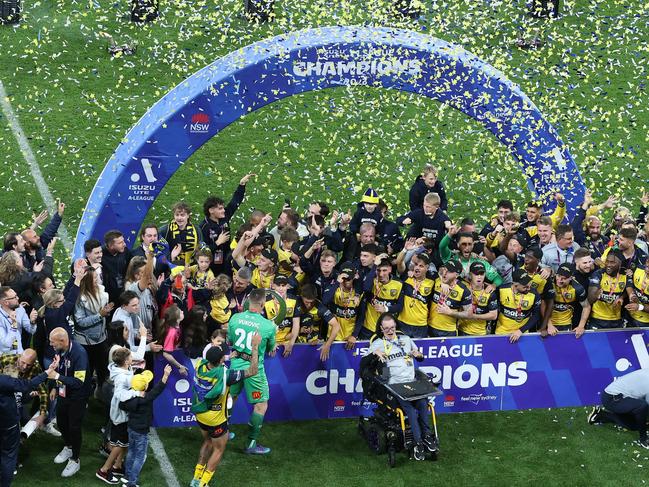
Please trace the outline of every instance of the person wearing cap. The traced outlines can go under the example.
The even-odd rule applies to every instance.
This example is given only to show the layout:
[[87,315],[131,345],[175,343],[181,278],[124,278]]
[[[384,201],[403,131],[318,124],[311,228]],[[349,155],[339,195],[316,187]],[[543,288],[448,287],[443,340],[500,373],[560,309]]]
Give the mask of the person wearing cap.
[[[225,450],[226,445],[229,438],[227,409],[228,393],[233,386],[240,386],[243,381],[248,380],[256,376],[260,368],[259,361],[265,351],[259,349],[263,339],[262,335],[251,330],[248,347],[250,354],[245,367],[237,368],[228,368],[225,364],[225,358],[230,352],[226,342],[219,346],[213,346],[206,352],[206,359],[201,360],[197,366],[195,375],[191,410],[195,415],[203,440],[190,487],[206,487],[212,478]],[[255,301],[251,306],[262,306],[262,301]],[[260,292],[252,291],[253,299]],[[236,395],[233,390],[232,395]]]
[[136,487],[143,466],[146,460],[148,447],[148,435],[153,419],[153,402],[164,390],[172,370],[171,365],[167,364],[164,369],[162,378],[149,392],[145,392],[154,376],[151,371],[145,370],[138,374],[134,375],[131,381],[131,390],[140,393],[144,393],[144,397],[136,396],[119,403],[119,407],[129,415],[127,425],[129,446],[124,465],[124,475],[122,482],[128,487]]
[[451,225],[451,221],[445,212],[440,209],[441,199],[437,193],[428,193],[424,198],[423,207],[412,211],[398,218],[395,222],[400,226],[410,226],[407,235],[408,238],[413,237],[417,238],[422,237],[429,239],[433,244],[434,248],[437,249],[443,236]]
[[549,322],[540,330],[542,335],[548,334],[554,336],[559,331],[568,331],[572,330],[575,319],[575,311],[581,310],[579,321],[574,331],[577,338],[579,338],[583,335],[591,310],[591,306],[588,301],[586,291],[577,281],[573,279],[574,271],[573,264],[563,263],[559,267],[555,275],[554,281],[554,285],[550,291],[553,297],[553,305]]
[[452,260],[445,263],[439,270],[439,274],[433,281],[433,295],[428,317],[429,336],[439,337],[458,336],[458,320],[469,317],[471,312],[471,293],[459,278],[463,268],[459,262]]
[[592,329],[623,328],[622,311],[627,283],[627,277],[621,268],[624,256],[619,249],[614,249],[607,254],[604,269],[600,269],[594,272],[589,281],[588,300],[592,306],[588,327]]
[[486,266],[482,261],[478,260],[470,264],[468,279],[468,288],[471,293],[471,314],[469,317],[460,319],[458,324],[459,330],[459,335],[466,336],[480,336],[488,334],[489,324],[497,319],[498,313],[498,308],[497,291],[491,286],[486,286]]
[[368,188],[363,195],[360,203],[358,203],[356,212],[354,214],[350,222],[349,227],[350,232],[354,235],[359,231],[361,225],[365,223],[372,223],[375,227],[379,226],[383,219],[383,216],[381,210],[378,205],[379,201],[379,197],[376,191],[372,188]]
[[270,354],[274,354],[276,350],[276,324],[262,316],[266,299],[266,290],[254,289],[248,296],[248,310],[233,315],[228,325],[228,341],[232,344],[231,369],[235,371],[245,370],[252,366],[253,348],[253,339],[256,334],[262,335],[259,345],[259,371],[247,377],[244,381],[233,385],[231,393],[234,400],[245,389],[247,403],[253,405],[253,410],[249,422],[249,442],[245,452],[249,454],[258,454],[262,455],[270,453],[270,449],[257,443],[267,408],[270,395],[269,387],[264,366],[264,355],[267,350]]
[[400,252],[397,259],[397,269],[403,281],[403,288],[402,292],[404,302],[403,307],[397,318],[400,331],[413,338],[426,338],[428,334],[428,316],[430,305],[432,301],[434,284],[433,280],[427,277],[427,273],[430,262],[430,258],[426,253],[414,254],[410,260],[409,269],[407,269],[404,260],[405,253],[416,246],[414,239],[408,239],[404,247],[406,252]]
[[548,267],[555,273],[561,263],[574,263],[574,252],[581,247],[574,239],[574,235],[572,227],[567,224],[559,224],[555,230],[556,242],[549,244],[543,248],[543,256],[541,262],[542,267]]
[[[480,258],[474,254],[475,239],[472,233],[464,232],[459,232],[457,226],[453,225],[449,229],[448,233],[442,238],[439,247],[440,260],[444,263],[452,259],[457,260],[462,266],[463,270],[460,277],[468,279],[470,266],[475,262],[480,262],[485,269],[487,281],[497,288],[502,282],[502,278],[494,268],[485,260]],[[455,256],[450,249],[450,245],[452,238],[456,239],[458,250]]]
[[523,333],[532,329],[536,329],[540,320],[540,296],[530,288],[532,280],[526,271],[520,268],[513,271],[511,284],[503,285],[498,288],[498,298],[499,310],[495,333],[502,335],[510,335],[510,342],[515,343]]
[[649,256],[646,256],[644,267],[636,267],[635,271],[627,279],[626,291],[628,295],[629,303],[625,307],[629,315],[628,320],[628,326],[641,327],[649,327]]
[[369,289],[364,290],[360,304],[353,333],[348,339],[348,346],[353,345],[357,339],[368,340],[376,333],[377,320],[382,313],[388,312],[397,316],[403,308],[402,282],[392,278],[392,264],[386,254],[380,254],[375,259],[376,270]]
[[361,294],[356,291],[354,287],[354,281],[357,275],[356,269],[349,263],[344,263],[341,267],[340,272],[337,277],[338,286],[335,291],[330,307],[340,326],[340,330],[334,340],[341,341],[346,341],[353,333],[355,325],[357,313],[360,305]]
[[438,178],[437,168],[431,165],[424,166],[422,174],[418,175],[409,192],[409,203],[411,211],[422,208],[425,196],[430,193],[437,193],[440,198],[440,209],[447,212],[448,203],[444,186],[442,182]]
[[[286,357],[290,356],[294,345],[299,335],[300,327],[300,316],[296,297],[288,296],[289,280],[286,276],[281,275],[277,275],[272,284],[272,289],[276,292],[284,299],[286,306],[286,313],[282,322],[277,325],[276,342],[278,346],[281,345],[284,347],[283,356]],[[280,308],[279,304],[275,298],[268,299],[264,306],[264,313],[266,318],[274,321],[278,313]]]

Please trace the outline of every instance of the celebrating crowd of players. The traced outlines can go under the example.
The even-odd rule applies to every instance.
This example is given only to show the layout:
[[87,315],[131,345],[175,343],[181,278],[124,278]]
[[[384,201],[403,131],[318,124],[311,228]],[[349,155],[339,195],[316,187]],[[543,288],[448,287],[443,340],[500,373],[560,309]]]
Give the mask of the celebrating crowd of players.
[[[63,215],[63,204],[40,237],[35,230],[47,217],[41,215],[32,228],[5,236],[0,268],[0,349],[4,363],[14,363],[13,375],[27,380],[46,368],[52,382],[39,393],[40,425],[56,435],[56,416],[65,446],[54,462],[65,463],[64,477],[78,472],[82,421],[88,397],[93,393],[107,403],[106,459],[96,476],[110,485],[122,476],[135,486],[146,452],[151,403],[175,368],[181,376],[189,373],[174,351],[202,360],[196,370],[197,397],[193,408],[205,437],[192,485],[207,485],[229,435],[222,399],[230,386],[235,397],[245,388],[248,401],[254,404],[246,452],[264,455],[271,450],[257,443],[268,400],[268,387],[263,370],[263,353],[289,355],[296,343],[319,345],[321,360],[327,360],[333,341],[345,341],[349,348],[377,333],[377,320],[384,312],[395,316],[399,330],[413,338],[503,334],[516,342],[525,331],[550,335],[569,330],[579,338],[585,330],[649,325],[649,282],[646,233],[648,194],[642,194],[637,216],[612,197],[597,206],[588,191],[573,220],[567,221],[563,196],[557,193],[552,213],[544,216],[541,205],[533,200],[520,215],[509,200],[501,200],[482,229],[458,207],[451,208],[435,168],[428,165],[410,188],[410,211],[392,221],[387,203],[371,187],[352,211],[332,211],[324,201],[312,202],[303,216],[287,204],[275,218],[261,210],[253,210],[237,228],[230,221],[243,201],[251,173],[242,178],[229,203],[217,197],[206,198],[200,223],[184,201],[173,206],[171,220],[161,226],[145,224],[136,247],[129,251],[119,229],[107,232],[103,243],[93,239],[84,242],[85,257],[72,265],[70,279],[62,290],[56,289],[52,276],[54,235]],[[162,384],[145,394],[152,376],[133,372],[151,368],[151,355],[160,352],[169,363]],[[230,346],[233,350],[232,369],[225,375],[222,363]],[[260,290],[271,289],[284,303]],[[3,475],[8,475],[11,458],[3,466]],[[613,212],[610,221],[602,213]],[[19,365],[29,360],[28,370]]]

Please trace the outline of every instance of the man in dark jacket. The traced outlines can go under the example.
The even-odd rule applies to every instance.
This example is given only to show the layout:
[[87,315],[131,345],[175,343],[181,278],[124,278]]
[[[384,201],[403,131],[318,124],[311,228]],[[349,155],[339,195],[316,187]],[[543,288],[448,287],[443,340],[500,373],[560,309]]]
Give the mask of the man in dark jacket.
[[108,293],[110,302],[117,302],[120,294],[124,291],[126,270],[131,259],[131,252],[127,249],[123,233],[117,230],[110,230],[104,236],[105,245],[101,262],[103,274],[103,282],[106,292]]
[[43,261],[45,257],[45,250],[55,236],[61,224],[63,215],[65,208],[65,204],[59,201],[57,211],[52,217],[50,221],[40,236],[36,232],[33,228],[29,228],[21,232],[25,246],[25,250],[23,254],[23,260],[26,270],[32,271],[35,263]]
[[[120,403],[120,408],[128,413],[128,432],[129,446],[125,464],[125,482],[127,487],[132,487],[137,485],[140,473],[146,458],[148,446],[148,434],[153,418],[153,401],[163,392],[172,369],[171,365],[166,364],[162,379],[153,388],[142,397],[136,397]],[[132,378],[131,388],[137,391],[146,391],[149,383],[154,376],[150,371],[146,370]]]
[[15,394],[25,395],[36,388],[48,378],[54,379],[57,374],[58,361],[54,360],[47,371],[40,374],[30,380],[19,379],[8,375],[0,374],[0,487],[9,487],[13,478],[17,460],[20,441],[20,417],[17,405]]
[[79,344],[70,340],[67,331],[63,328],[59,327],[52,330],[49,336],[50,343],[60,358],[54,379],[57,383],[57,390],[58,396],[56,410],[57,424],[63,436],[65,443],[63,450],[55,457],[54,462],[58,464],[68,462],[61,475],[63,477],[70,477],[79,471],[80,467],[79,457],[82,441],[82,424],[86,411],[86,406],[91,388],[91,377],[88,371],[88,361],[85,349]]

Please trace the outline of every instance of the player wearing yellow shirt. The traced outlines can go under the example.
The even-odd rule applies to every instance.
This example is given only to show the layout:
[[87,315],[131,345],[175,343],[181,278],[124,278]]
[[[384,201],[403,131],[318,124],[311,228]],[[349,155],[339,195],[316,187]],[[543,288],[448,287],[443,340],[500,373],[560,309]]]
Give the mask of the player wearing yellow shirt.
[[540,298],[538,294],[531,290],[531,279],[525,270],[521,269],[514,270],[511,284],[501,286],[498,290],[499,313],[495,333],[510,335],[510,342],[516,342],[521,337],[523,333],[536,328],[540,320]]
[[472,263],[469,269],[469,279],[468,288],[472,295],[471,316],[459,320],[459,335],[475,336],[486,335],[488,332],[488,326],[489,322],[496,321],[498,314],[498,305],[497,294],[492,286],[485,286],[486,268],[482,262],[478,261]]
[[649,257],[647,257],[644,268],[637,267],[634,272],[627,280],[627,285],[626,289],[629,299],[629,303],[625,307],[629,314],[629,326],[649,327]]
[[339,286],[334,293],[333,301],[330,306],[340,326],[340,330],[335,339],[339,341],[344,341],[353,334],[358,310],[360,303],[361,295],[354,289],[354,281],[356,277],[356,270],[351,265],[345,264],[341,267],[340,273],[337,278]]
[[[293,297],[288,296],[289,281],[284,275],[277,275],[272,285],[272,289],[278,293],[284,300],[286,304],[286,314],[281,323],[277,324],[276,343],[284,346],[283,356],[286,357],[290,356],[293,347],[298,337],[300,329],[300,318],[297,300]],[[264,311],[265,317],[274,322],[280,308],[279,303],[274,299],[265,302]]]
[[471,312],[472,295],[465,285],[459,281],[458,277],[462,270],[462,265],[457,261],[452,260],[447,262],[440,268],[439,275],[434,281],[433,288],[433,295],[428,318],[429,336],[440,337],[457,336],[458,328],[458,320],[468,318]]
[[230,306],[230,302],[226,294],[232,285],[232,280],[226,274],[220,274],[215,280],[215,282],[210,301],[210,311],[208,323],[208,328],[210,333],[216,329],[223,328],[227,329],[227,325],[232,313]]
[[371,282],[371,289],[364,292],[357,317],[354,333],[348,339],[348,346],[352,347],[357,338],[363,340],[369,340],[376,332],[377,321],[380,315],[385,312],[389,312],[394,315],[398,315],[403,307],[403,297],[402,290],[403,284],[399,281],[391,278],[392,265],[386,254],[382,254],[376,257],[376,262],[378,262],[376,269],[376,276]]
[[208,283],[216,277],[210,269],[210,265],[212,260],[212,255],[210,249],[200,249],[195,253],[195,257],[197,264],[188,267],[189,271],[188,283],[193,289],[204,288],[208,287]]
[[[430,304],[433,298],[433,293],[434,281],[426,277],[430,259],[427,254],[414,254],[411,260],[410,265],[411,270],[406,274],[407,277],[403,284],[402,292],[403,296],[403,307],[398,316],[399,330],[412,338],[424,338],[428,336],[428,317]],[[397,262],[399,265],[399,258]]]
[[300,330],[298,340],[301,343],[307,343],[316,344],[324,342],[320,349],[321,351],[320,357],[323,361],[328,358],[331,345],[340,331],[340,326],[336,318],[329,309],[317,300],[317,290],[313,284],[307,284],[303,286],[298,304],[300,319]]
[[604,268],[593,273],[589,280],[588,299],[592,306],[590,319],[588,325],[591,329],[610,328],[623,328],[622,309],[627,281],[626,275],[621,272],[621,264],[625,258],[619,249],[615,249],[607,253]]
[[548,334],[554,336],[559,331],[568,331],[572,330],[575,319],[575,314],[576,309],[581,308],[581,315],[578,323],[574,330],[577,339],[583,334],[591,311],[591,306],[587,299],[587,292],[577,281],[573,279],[574,269],[573,265],[568,263],[564,263],[559,266],[556,274],[552,291],[554,298],[551,316],[546,329],[541,330],[541,334]]
[[[525,252],[523,269],[525,270],[531,279],[530,288],[541,297],[541,315],[543,319],[539,325],[541,329],[545,330],[553,308],[553,303],[554,295],[550,269],[542,269],[539,264],[543,256],[543,251],[537,246],[531,246]],[[530,329],[531,333],[538,330]]]
[[194,379],[194,392],[191,409],[196,416],[197,422],[200,428],[203,442],[190,487],[206,487],[212,478],[214,473],[222,458],[229,436],[228,431],[227,402],[229,386],[256,375],[258,371],[258,348],[262,337],[256,333],[251,338],[252,350],[249,367],[241,370],[229,370],[225,365],[225,357],[230,352],[226,344],[211,347],[206,354],[206,359],[201,361],[197,367]]

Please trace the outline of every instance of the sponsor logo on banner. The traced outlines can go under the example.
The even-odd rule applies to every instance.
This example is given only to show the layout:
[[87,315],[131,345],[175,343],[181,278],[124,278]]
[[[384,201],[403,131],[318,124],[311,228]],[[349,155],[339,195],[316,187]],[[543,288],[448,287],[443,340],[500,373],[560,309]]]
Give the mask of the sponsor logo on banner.
[[127,199],[130,201],[154,201],[158,192],[156,183],[157,179],[153,171],[153,165],[149,158],[140,158],[140,166],[135,171],[131,173],[130,179],[133,184],[128,185],[129,192]]
[[210,118],[208,114],[200,112],[192,115],[190,126],[190,133],[199,134],[204,134],[208,133],[210,125]]
[[454,406],[455,402],[455,396],[451,395],[446,395],[444,398],[444,406],[446,407],[450,407]]
[[464,402],[468,402],[472,404],[477,405],[482,401],[489,401],[496,400],[496,395],[491,395],[479,393],[475,393],[467,396],[463,396],[459,399]]
[[333,411],[336,412],[343,412],[345,409],[345,401],[341,399],[339,399],[334,402]]

